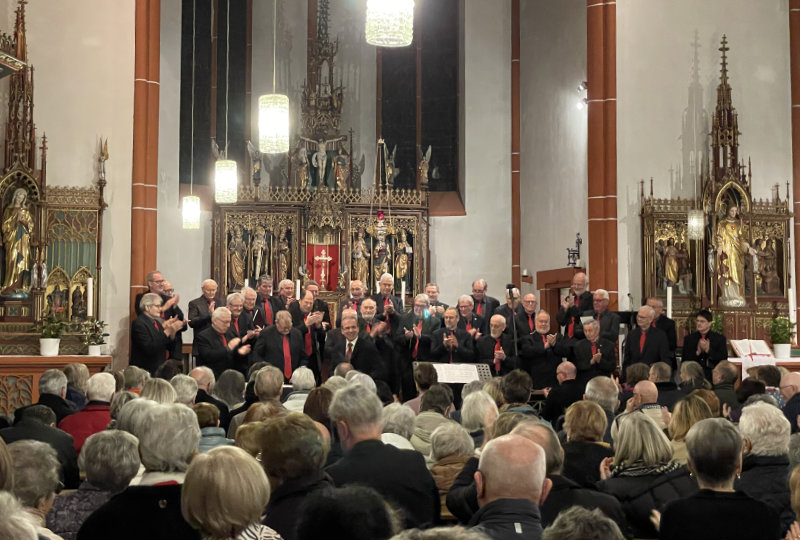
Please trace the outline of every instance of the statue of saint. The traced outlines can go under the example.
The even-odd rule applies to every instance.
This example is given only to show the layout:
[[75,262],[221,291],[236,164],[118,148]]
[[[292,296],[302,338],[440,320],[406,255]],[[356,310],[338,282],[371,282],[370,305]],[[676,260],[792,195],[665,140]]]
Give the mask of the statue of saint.
[[741,222],[738,216],[739,210],[738,206],[732,204],[729,208],[726,217],[718,221],[716,230],[717,270],[718,282],[720,289],[720,303],[726,307],[745,307],[744,290],[745,281],[744,274],[745,258],[747,254],[756,255],[756,251],[740,236],[741,228]]
[[249,267],[248,275],[257,280],[260,275],[269,273],[268,263],[269,261],[269,247],[266,241],[266,232],[263,227],[257,226],[253,234],[253,238],[251,243],[248,263]]
[[401,229],[399,233],[399,240],[396,245],[395,250],[395,270],[394,275],[396,282],[396,290],[401,290],[401,286],[400,283],[405,282],[408,290],[409,280],[409,276],[408,276],[410,264],[409,265],[410,257],[411,247],[407,240],[407,235],[405,230]]
[[30,237],[34,227],[34,221],[27,207],[27,191],[23,188],[18,188],[14,192],[11,204],[3,211],[2,232],[5,249],[5,277],[3,285],[3,289],[7,291],[12,288],[21,288],[23,283],[23,273],[31,268]]
[[364,285],[368,284],[369,274],[369,267],[368,260],[370,253],[364,238],[365,231],[362,227],[358,232],[352,247],[352,280],[360,280]]
[[86,300],[84,294],[82,293],[80,285],[76,285],[72,292],[71,303],[71,309],[72,319],[86,319]]
[[278,277],[279,280],[289,278],[289,264],[290,252],[289,243],[286,237],[286,230],[283,228],[280,229],[278,244],[278,268],[279,272]]
[[298,188],[303,189],[307,188],[308,184],[309,169],[309,165],[305,146],[301,144],[298,148],[294,160],[293,159],[296,172],[296,184]]
[[664,269],[667,286],[671,286],[677,283],[679,278],[678,251],[673,238],[668,238],[666,246],[664,250]]
[[231,234],[231,239],[229,245],[229,290],[240,288],[244,284],[245,262],[245,247],[242,238],[242,232],[240,226],[235,226]]
[[345,152],[340,142],[339,146],[338,153],[334,159],[334,174],[337,187],[342,190],[347,189],[348,185],[349,163],[350,156]]
[[373,247],[373,276],[377,279],[384,273],[390,273],[391,253],[386,238],[386,231],[379,227],[376,232],[377,240]]

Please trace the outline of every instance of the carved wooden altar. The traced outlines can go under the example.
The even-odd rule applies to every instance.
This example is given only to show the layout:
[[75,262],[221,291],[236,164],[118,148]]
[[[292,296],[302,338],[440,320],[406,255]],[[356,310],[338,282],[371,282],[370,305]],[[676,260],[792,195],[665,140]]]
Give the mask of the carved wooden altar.
[[[787,316],[791,266],[789,246],[791,212],[787,187],[786,198],[782,200],[776,183],[770,200],[752,200],[752,165],[738,158],[739,137],[738,116],[732,102],[727,73],[727,40],[723,35],[720,82],[717,89],[717,104],[711,127],[710,155],[700,167],[699,197],[695,199],[654,199],[651,181],[649,197],[645,197],[643,181],[641,191],[642,214],[643,291],[644,297],[655,296],[666,302],[667,288],[673,287],[673,318],[677,321],[679,344],[688,332],[694,331],[694,314],[703,306],[722,316],[726,336],[730,339],[769,339],[768,324],[775,316]],[[690,234],[690,227],[695,229],[695,234]]]

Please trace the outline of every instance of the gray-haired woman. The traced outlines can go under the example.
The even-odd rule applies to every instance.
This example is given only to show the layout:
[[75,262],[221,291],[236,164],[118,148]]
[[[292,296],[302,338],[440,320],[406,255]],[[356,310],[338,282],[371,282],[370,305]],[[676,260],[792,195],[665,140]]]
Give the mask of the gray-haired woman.
[[60,539],[60,537],[45,527],[45,517],[52,506],[56,495],[63,486],[59,480],[58,472],[60,467],[55,450],[48,444],[43,442],[30,440],[21,440],[7,446],[14,466],[14,477],[13,492],[25,509],[34,519],[38,528],[38,534],[49,539]]

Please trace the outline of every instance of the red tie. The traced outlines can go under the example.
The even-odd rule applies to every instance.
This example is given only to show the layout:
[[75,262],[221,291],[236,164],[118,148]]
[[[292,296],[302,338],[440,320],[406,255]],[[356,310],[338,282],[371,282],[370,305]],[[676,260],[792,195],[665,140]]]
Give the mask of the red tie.
[[[418,353],[420,338],[417,338],[412,354],[412,359],[416,359],[418,355]],[[422,320],[421,320],[416,324],[417,330],[421,332],[422,326]]]
[[269,299],[265,299],[265,309],[266,321],[268,325],[272,325],[273,323],[273,314],[269,303]]
[[[572,317],[568,325],[568,337],[572,338],[574,335],[574,329],[575,321],[574,317]],[[579,299],[577,295],[576,294],[574,302],[574,305],[577,306],[579,305]]]
[[[311,328],[309,327],[304,337],[305,351],[306,356],[310,356],[312,353]],[[308,314],[304,314],[304,321],[308,318]]]
[[[500,338],[494,338],[496,339],[496,343],[494,347],[494,352],[497,352],[502,350],[501,341],[500,343]],[[494,364],[495,369],[496,373],[499,373],[501,365],[501,364],[500,360],[495,359]]]
[[483,305],[482,303],[478,303],[476,308],[476,312],[478,315],[482,315],[483,313]]
[[706,334],[701,334],[701,338],[702,340],[706,340],[707,339]]
[[350,341],[347,346],[346,354],[346,358],[348,362],[349,362],[352,356],[353,349],[353,345]]
[[371,323],[366,323],[366,329],[367,333],[370,333],[371,331]]
[[535,331],[534,330],[534,322],[532,318],[532,314],[528,314],[529,326],[531,332]]
[[284,367],[284,374],[286,379],[290,379],[292,374],[292,361],[290,347],[289,339],[287,335],[283,335],[283,345]]
[[353,302],[353,308],[357,313],[358,311],[358,301],[354,299]]
[[471,321],[470,320],[466,320],[466,329],[467,331],[471,331],[472,329]]
[[542,338],[543,344],[546,348],[547,342],[547,340],[545,335],[543,333],[541,336]]
[[655,328],[656,327],[656,323],[655,320],[651,323],[651,327]]
[[639,343],[640,349],[640,353],[643,353],[643,350],[646,338],[646,333],[643,331],[642,331]]
[[[449,354],[449,362],[452,363],[453,363],[453,354],[452,349],[450,349]],[[452,331],[448,331],[448,337],[452,337],[453,336],[453,332]]]
[[385,297],[384,307],[386,307],[390,305],[390,300],[388,296]]
[[219,334],[222,341],[224,347],[227,348],[227,340],[225,335],[223,334]]
[[236,329],[236,333],[238,337],[240,335],[238,321],[238,316],[235,320],[234,318],[234,325]]
[[595,355],[597,352],[596,342],[593,342],[592,345],[592,355]]

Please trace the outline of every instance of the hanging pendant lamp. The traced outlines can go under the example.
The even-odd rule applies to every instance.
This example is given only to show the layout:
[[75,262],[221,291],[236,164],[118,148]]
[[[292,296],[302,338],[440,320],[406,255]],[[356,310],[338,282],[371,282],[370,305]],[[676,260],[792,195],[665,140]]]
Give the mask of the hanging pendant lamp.
[[224,148],[215,164],[215,201],[218,203],[236,203],[238,196],[238,173],[236,161],[227,159],[228,145],[228,125],[229,81],[230,21],[230,0],[228,0],[227,5],[226,36],[226,79],[225,102],[225,144]]
[[414,0],[368,0],[367,5],[365,30],[367,43],[377,46],[388,47],[401,47],[411,45],[413,37]]
[[200,198],[193,195],[193,172],[194,154],[193,150],[194,142],[194,114],[195,68],[195,47],[196,25],[196,0],[193,0],[193,33],[192,40],[193,44],[192,59],[192,85],[191,108],[191,140],[190,163],[190,194],[183,197],[182,202],[182,229],[195,230],[200,228]]
[[276,93],[276,85],[277,57],[276,53],[277,43],[277,0],[273,0],[273,92],[259,97],[258,107],[259,151],[272,154],[285,153],[289,151],[290,137],[289,133],[290,129],[289,98],[285,95]]

